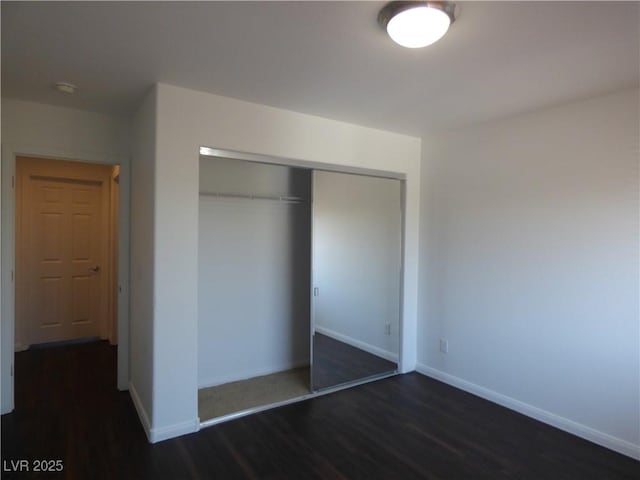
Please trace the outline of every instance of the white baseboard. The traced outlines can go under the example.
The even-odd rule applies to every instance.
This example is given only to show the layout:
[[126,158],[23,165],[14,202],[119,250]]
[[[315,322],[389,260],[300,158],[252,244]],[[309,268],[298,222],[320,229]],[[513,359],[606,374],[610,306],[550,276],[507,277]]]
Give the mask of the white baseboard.
[[200,428],[200,422],[199,417],[192,421],[181,422],[181,423],[159,428],[151,428],[150,420],[148,415],[133,384],[129,382],[129,392],[133,402],[148,440],[151,443],[155,443],[182,435],[197,432]]
[[567,432],[632,458],[640,460],[640,446],[563,417],[526,403],[520,401],[463,379],[423,364],[416,365],[416,371],[424,375],[428,376],[475,395]]
[[327,328],[316,325],[315,327],[315,331],[321,334],[342,342],[392,362],[398,363],[398,354],[391,352],[348,336]]
[[129,382],[129,393],[136,410],[139,418],[148,440],[151,442],[151,426],[149,417],[141,401],[133,383]]
[[149,439],[150,443],[154,443],[199,431],[200,427],[200,419],[196,417],[196,419],[175,424],[159,428],[152,428],[150,431],[150,437]]
[[295,361],[275,367],[263,368],[258,368],[249,370],[239,371],[230,374],[211,376],[198,381],[198,389],[202,389],[216,386],[228,383],[276,373],[297,368],[305,367],[310,365],[309,358],[299,360]]

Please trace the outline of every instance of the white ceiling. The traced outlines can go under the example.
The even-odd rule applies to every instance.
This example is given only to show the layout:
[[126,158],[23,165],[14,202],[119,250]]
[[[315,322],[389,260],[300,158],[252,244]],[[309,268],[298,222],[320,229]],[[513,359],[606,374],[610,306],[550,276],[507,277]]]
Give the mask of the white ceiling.
[[[442,41],[424,49],[410,50],[395,45],[376,24],[377,13],[385,2],[243,2],[18,3],[2,2],[2,96],[108,113],[130,114],[143,94],[156,81],[417,136],[431,129],[452,128],[639,84],[640,80],[640,2],[460,2],[461,14]],[[80,86],[75,96],[63,95],[52,88],[58,80],[68,80]]]

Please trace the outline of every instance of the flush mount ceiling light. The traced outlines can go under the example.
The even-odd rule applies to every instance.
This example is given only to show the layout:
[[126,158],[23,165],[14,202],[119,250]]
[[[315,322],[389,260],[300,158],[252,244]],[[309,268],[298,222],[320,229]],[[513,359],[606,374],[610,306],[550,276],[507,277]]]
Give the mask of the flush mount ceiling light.
[[432,44],[444,36],[455,17],[455,4],[451,2],[425,1],[394,1],[387,4],[380,12],[378,16],[378,21],[396,43],[408,48],[421,48]]

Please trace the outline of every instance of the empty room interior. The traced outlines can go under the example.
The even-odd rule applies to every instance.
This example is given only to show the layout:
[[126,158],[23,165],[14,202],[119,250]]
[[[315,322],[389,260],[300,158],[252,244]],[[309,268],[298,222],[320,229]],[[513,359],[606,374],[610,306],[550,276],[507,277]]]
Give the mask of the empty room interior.
[[495,478],[638,479],[640,461],[640,2],[431,2],[323,1],[135,2],[1,2],[1,204],[0,389],[2,478]]

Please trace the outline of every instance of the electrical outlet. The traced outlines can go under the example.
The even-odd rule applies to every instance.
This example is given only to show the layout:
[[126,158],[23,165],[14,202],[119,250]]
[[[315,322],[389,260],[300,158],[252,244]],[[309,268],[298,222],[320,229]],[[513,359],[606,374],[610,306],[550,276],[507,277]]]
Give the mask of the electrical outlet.
[[391,324],[388,322],[386,322],[385,325],[385,334],[387,335],[391,335]]
[[448,344],[448,340],[441,338],[440,341],[440,351],[443,353],[448,353],[449,348]]

